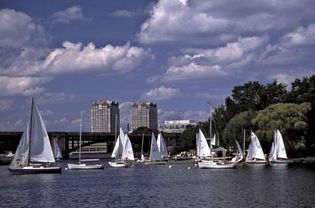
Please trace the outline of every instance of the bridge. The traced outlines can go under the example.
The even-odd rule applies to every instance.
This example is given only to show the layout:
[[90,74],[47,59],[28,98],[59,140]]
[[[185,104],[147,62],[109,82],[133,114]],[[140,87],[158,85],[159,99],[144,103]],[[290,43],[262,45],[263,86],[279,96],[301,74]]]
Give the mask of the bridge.
[[[96,151],[94,153],[109,153],[112,151],[115,141],[115,133],[109,133],[87,132],[82,132],[82,140],[81,147],[86,150]],[[79,142],[80,136],[79,132],[48,132],[49,137],[51,141],[51,145],[53,140],[56,140],[62,151],[63,158],[69,158],[69,154],[78,150],[79,146]],[[23,132],[0,132],[0,153],[6,151],[10,151],[15,152]],[[141,149],[142,138],[142,134],[138,133],[138,134],[131,133],[129,135],[135,154],[139,153]],[[167,146],[176,147],[179,134],[177,133],[163,133],[163,136],[166,142]],[[149,152],[150,145],[151,139],[151,133],[146,133],[148,134],[144,134],[144,152]],[[98,145],[95,144],[103,144],[105,146],[103,148]],[[90,148],[86,147],[90,146]]]

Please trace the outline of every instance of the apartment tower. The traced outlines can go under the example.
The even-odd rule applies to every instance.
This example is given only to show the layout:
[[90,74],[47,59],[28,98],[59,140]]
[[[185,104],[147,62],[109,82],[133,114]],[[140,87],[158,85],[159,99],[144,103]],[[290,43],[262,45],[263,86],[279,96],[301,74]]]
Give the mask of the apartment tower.
[[156,103],[146,102],[142,103],[133,103],[131,106],[131,121],[130,130],[132,131],[137,128],[140,127],[145,127],[153,129],[158,129],[157,112],[157,108]]
[[119,123],[120,120],[119,103],[114,101],[104,100],[105,101],[100,101],[94,102],[91,106],[91,131],[94,132],[113,132],[118,131],[120,127]]

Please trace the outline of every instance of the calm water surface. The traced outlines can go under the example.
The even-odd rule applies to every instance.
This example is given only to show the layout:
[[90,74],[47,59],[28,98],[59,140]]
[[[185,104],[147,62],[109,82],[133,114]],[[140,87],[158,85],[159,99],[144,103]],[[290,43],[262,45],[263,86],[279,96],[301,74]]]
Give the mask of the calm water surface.
[[[169,165],[159,166],[142,166],[138,165],[125,169],[118,169],[110,168],[104,159],[105,169],[92,171],[67,171],[63,169],[62,174],[35,175],[27,175],[13,176],[8,173],[7,166],[0,166],[0,207],[265,207],[315,207],[315,165],[307,165],[277,166],[272,167],[262,166],[249,166],[243,165],[237,169],[227,170],[217,170],[201,169],[191,164],[172,165],[169,169]],[[62,161],[60,165],[65,167],[68,161]]]

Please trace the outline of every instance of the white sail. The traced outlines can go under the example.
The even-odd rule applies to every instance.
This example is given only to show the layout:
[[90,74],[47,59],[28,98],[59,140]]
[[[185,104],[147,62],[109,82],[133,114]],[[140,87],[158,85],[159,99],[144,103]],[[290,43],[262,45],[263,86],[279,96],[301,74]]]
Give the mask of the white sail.
[[250,160],[257,159],[265,160],[265,157],[259,141],[257,136],[252,132],[251,133],[251,141],[248,149],[248,153],[246,159],[246,161]]
[[161,158],[166,157],[168,157],[168,153],[165,141],[161,133],[159,133],[158,136],[157,143],[159,150],[161,154]]
[[213,138],[211,138],[211,140],[210,144],[212,145],[216,145],[216,135],[215,133]]
[[33,103],[32,112],[32,116],[30,138],[31,143],[30,146],[30,161],[35,162],[55,162],[54,156],[52,150],[49,138],[43,120],[37,107],[35,103]]
[[29,152],[29,124],[28,122],[27,127],[23,133],[16,151],[14,156],[9,167],[14,168],[18,166],[25,166],[28,164]]
[[283,138],[279,130],[276,131],[277,143],[277,158],[286,159],[287,159],[287,156],[284,144]]
[[235,157],[234,158],[233,157],[231,161],[236,163],[240,162],[243,158],[243,152],[237,140],[235,140],[237,148],[237,152]]
[[151,141],[150,156],[150,160],[153,161],[161,160],[161,156],[156,140],[154,133],[152,131]]
[[119,159],[122,157],[123,149],[123,141],[125,140],[124,138],[124,134],[122,130],[123,129],[120,129],[120,133],[118,137],[117,138],[114,148],[114,149],[111,155],[112,158]]
[[129,137],[126,133],[125,136],[123,147],[122,159],[134,160],[134,156],[131,142]]
[[56,159],[61,159],[62,157],[61,149],[60,148],[58,144],[57,138],[55,138],[53,139],[54,145],[53,144],[54,150],[54,154]]
[[209,156],[210,156],[210,149],[205,137],[201,130],[199,129],[198,139],[199,143],[199,155],[197,156],[204,156],[202,157]]
[[274,131],[274,140],[273,140],[271,148],[268,159],[270,161],[276,161],[277,159],[277,153],[276,149],[277,139],[277,133],[278,132]]

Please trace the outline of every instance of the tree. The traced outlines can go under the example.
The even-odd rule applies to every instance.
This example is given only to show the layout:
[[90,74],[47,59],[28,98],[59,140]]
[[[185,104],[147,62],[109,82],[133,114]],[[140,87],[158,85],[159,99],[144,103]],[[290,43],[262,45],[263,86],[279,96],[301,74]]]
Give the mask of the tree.
[[305,141],[307,133],[308,128],[307,117],[308,112],[311,110],[311,104],[309,103],[296,104],[288,103],[279,103],[270,106],[258,112],[252,122],[254,129],[257,129],[256,133],[260,140],[263,146],[269,148],[273,139],[273,134],[274,130],[279,129],[282,134],[284,138],[285,143],[291,153],[297,152],[305,147]]
[[255,111],[244,111],[246,112],[242,112],[234,116],[228,123],[225,129],[224,134],[224,140],[225,144],[233,145],[235,144],[234,140],[237,139],[238,141],[242,141],[243,137],[243,129],[249,130],[253,128],[252,127],[251,120],[255,117],[256,113]]

